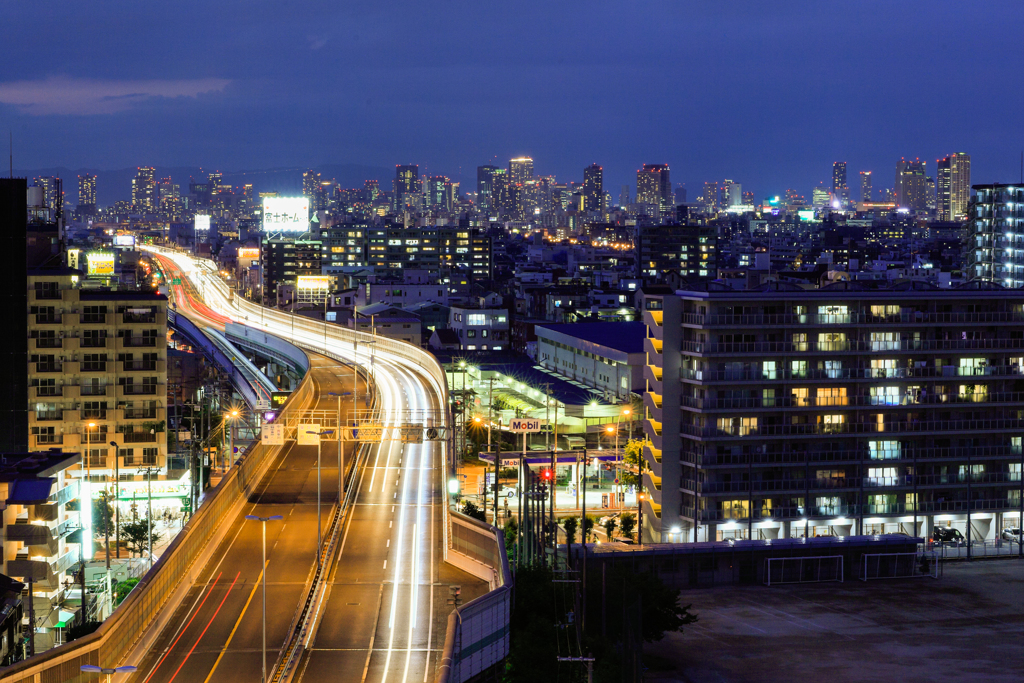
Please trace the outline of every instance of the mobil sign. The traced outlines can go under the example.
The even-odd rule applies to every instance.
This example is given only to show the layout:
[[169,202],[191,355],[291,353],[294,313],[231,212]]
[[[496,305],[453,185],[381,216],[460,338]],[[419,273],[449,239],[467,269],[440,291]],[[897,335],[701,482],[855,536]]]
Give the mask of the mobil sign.
[[540,430],[545,421],[540,419],[512,419],[509,424],[510,431],[519,433],[536,432],[542,431]]

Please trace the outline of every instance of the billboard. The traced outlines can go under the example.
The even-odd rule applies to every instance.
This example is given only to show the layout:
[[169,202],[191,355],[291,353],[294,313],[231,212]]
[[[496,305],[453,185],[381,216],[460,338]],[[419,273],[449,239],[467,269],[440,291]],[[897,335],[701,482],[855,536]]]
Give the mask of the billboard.
[[308,231],[309,215],[309,201],[307,197],[263,197],[263,232],[286,232],[299,233]]
[[328,291],[330,289],[332,277],[320,275],[318,276],[297,276],[297,288],[301,290]]
[[194,227],[196,234],[200,233],[209,234],[211,223],[211,217],[207,215],[196,214],[194,218]]
[[113,242],[114,246],[125,247],[135,247],[135,235],[120,234],[114,236]]
[[258,259],[260,255],[260,251],[259,248],[249,247],[238,247],[238,258],[243,259]]
[[115,258],[114,254],[101,252],[92,252],[87,255],[88,269],[88,275],[112,275],[114,271]]

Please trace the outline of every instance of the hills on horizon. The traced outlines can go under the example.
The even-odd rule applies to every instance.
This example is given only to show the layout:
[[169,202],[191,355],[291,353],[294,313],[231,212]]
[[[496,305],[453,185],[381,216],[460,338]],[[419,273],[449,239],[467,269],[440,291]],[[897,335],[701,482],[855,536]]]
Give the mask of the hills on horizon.
[[[73,207],[78,201],[77,175],[89,173],[97,175],[97,201],[100,207],[109,207],[117,201],[129,201],[131,197],[131,183],[137,172],[136,168],[105,170],[86,168],[72,170],[64,167],[37,169],[14,169],[14,177],[26,177],[30,184],[33,178],[44,176],[56,176],[62,179],[66,201]],[[246,184],[252,183],[255,192],[274,192],[302,194],[302,175],[310,167],[287,167],[259,170],[223,171],[223,183],[238,188]],[[389,190],[394,171],[383,167],[355,164],[326,164],[311,168],[321,174],[322,180],[336,180],[342,187],[351,188],[362,187],[365,180],[377,179],[382,189]],[[167,167],[155,166],[155,176],[157,180],[170,176],[175,183],[180,185],[182,195],[187,195],[190,178],[195,182],[205,182],[209,174],[219,169],[199,167]]]

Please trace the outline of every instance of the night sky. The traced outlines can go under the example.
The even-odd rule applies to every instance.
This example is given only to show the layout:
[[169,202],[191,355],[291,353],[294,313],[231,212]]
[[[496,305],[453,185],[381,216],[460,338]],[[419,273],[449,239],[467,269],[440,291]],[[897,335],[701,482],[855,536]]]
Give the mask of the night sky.
[[686,182],[692,202],[704,180],[734,179],[761,197],[793,187],[806,196],[817,182],[831,183],[831,162],[848,160],[851,187],[859,170],[874,170],[875,187],[892,187],[895,162],[900,156],[925,158],[932,176],[937,158],[953,151],[970,153],[974,183],[1018,180],[1024,136],[1024,2],[865,1],[847,2],[656,2],[340,2],[223,1],[181,2],[8,2],[0,10],[0,131],[14,131],[16,168],[72,167],[201,166],[229,171],[338,163],[392,167],[398,163],[419,163],[422,174],[447,174],[473,190],[476,166],[524,154],[534,156],[536,174],[554,174],[561,180],[582,180],[582,168],[595,161],[605,167],[605,186],[617,201],[620,184],[635,185],[635,170],[643,163],[670,163],[675,184]]

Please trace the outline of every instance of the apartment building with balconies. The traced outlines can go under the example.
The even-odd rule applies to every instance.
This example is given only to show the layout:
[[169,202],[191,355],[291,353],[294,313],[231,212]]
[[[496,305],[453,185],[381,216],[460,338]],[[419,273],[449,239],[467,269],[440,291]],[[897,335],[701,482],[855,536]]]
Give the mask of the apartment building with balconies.
[[74,476],[87,476],[94,482],[120,481],[123,490],[133,488],[132,482],[140,481],[140,468],[154,468],[166,474],[167,334],[167,297],[153,292],[77,289],[77,270],[30,270],[28,277],[28,322],[29,446],[31,450],[55,448],[82,454],[82,464]]
[[702,290],[642,295],[647,334],[645,457],[650,469],[643,478],[649,495],[644,512],[645,536],[665,542],[902,532],[926,536],[937,526],[953,526],[977,539],[996,539],[1003,527],[1019,525],[1021,519],[1024,418],[1024,292],[977,281],[942,291],[922,282],[896,284],[886,289],[842,281],[813,291],[777,282],[741,292],[711,282]]
[[24,615],[27,621],[31,613],[35,626],[34,651],[38,653],[56,645],[57,624],[62,621],[61,611],[74,612],[81,604],[79,593],[74,598],[79,604],[74,606],[68,604],[74,569],[82,558],[81,545],[83,520],[77,511],[67,511],[66,504],[80,498],[79,480],[68,475],[69,468],[75,467],[81,457],[76,453],[65,453],[56,450],[44,452],[0,455],[0,502],[2,506],[3,534],[0,549],[0,572],[25,584]]

